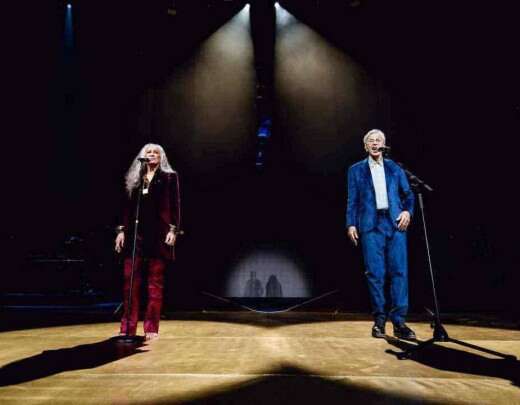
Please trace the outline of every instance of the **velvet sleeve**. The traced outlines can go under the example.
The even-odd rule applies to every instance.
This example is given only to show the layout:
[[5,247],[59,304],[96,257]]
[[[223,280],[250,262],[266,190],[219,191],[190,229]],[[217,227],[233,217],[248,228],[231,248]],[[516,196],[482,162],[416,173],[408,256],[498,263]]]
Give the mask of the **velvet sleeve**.
[[170,192],[171,200],[171,210],[172,222],[169,224],[175,225],[179,230],[181,225],[181,206],[180,193],[179,176],[177,172],[172,174],[171,183],[171,194]]
[[167,186],[165,190],[165,195],[163,196],[165,204],[163,206],[164,212],[160,213],[163,219],[168,225],[175,225],[176,228],[179,229],[181,224],[180,200],[180,196],[179,177],[175,171],[174,173],[169,173],[167,179]]

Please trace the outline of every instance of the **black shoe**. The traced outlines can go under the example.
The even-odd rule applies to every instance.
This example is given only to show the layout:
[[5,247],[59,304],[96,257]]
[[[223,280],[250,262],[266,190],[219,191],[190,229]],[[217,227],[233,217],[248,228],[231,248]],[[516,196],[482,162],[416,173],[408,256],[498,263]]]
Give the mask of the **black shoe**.
[[385,324],[375,323],[372,328],[372,336],[376,338],[382,338],[386,337],[385,330]]
[[394,325],[393,332],[394,330],[394,336],[400,339],[410,340],[414,340],[416,339],[416,335],[414,331],[407,326],[407,325],[403,323],[404,324],[398,325]]

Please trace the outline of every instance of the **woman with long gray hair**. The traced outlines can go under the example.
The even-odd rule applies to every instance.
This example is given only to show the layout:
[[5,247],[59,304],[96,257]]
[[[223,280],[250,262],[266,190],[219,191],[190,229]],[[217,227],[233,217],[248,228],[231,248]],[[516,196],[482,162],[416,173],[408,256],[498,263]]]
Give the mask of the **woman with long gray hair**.
[[[160,315],[163,297],[164,272],[167,266],[175,257],[174,248],[180,224],[180,199],[178,175],[171,167],[162,146],[150,143],[143,147],[133,161],[125,177],[126,187],[126,195],[121,224],[117,226],[117,235],[115,241],[115,250],[124,255],[124,309],[120,331],[120,335],[136,335],[140,298],[140,286],[143,278],[144,266],[148,266],[148,300],[143,324],[146,341],[158,337]],[[133,237],[136,224],[137,228],[135,246],[134,275],[133,277],[131,310],[128,314],[128,299],[132,269],[132,250],[134,242]],[[138,200],[139,199],[139,218],[135,219]]]

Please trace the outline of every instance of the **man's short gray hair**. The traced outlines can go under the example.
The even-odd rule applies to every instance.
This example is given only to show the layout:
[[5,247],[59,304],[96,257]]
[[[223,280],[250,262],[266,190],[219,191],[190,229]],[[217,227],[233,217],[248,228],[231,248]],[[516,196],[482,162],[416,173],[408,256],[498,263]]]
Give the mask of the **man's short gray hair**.
[[384,143],[386,142],[386,138],[384,133],[381,130],[377,129],[373,129],[369,131],[368,131],[363,138],[363,143],[366,145],[368,137],[372,135],[380,135],[382,138]]

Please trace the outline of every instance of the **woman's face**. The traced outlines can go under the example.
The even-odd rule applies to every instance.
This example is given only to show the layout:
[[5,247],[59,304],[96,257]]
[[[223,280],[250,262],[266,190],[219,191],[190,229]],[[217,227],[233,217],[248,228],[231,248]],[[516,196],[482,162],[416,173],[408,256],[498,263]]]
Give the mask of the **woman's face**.
[[143,156],[149,159],[149,164],[156,165],[160,163],[161,158],[161,154],[159,148],[150,147],[145,150],[145,155]]

